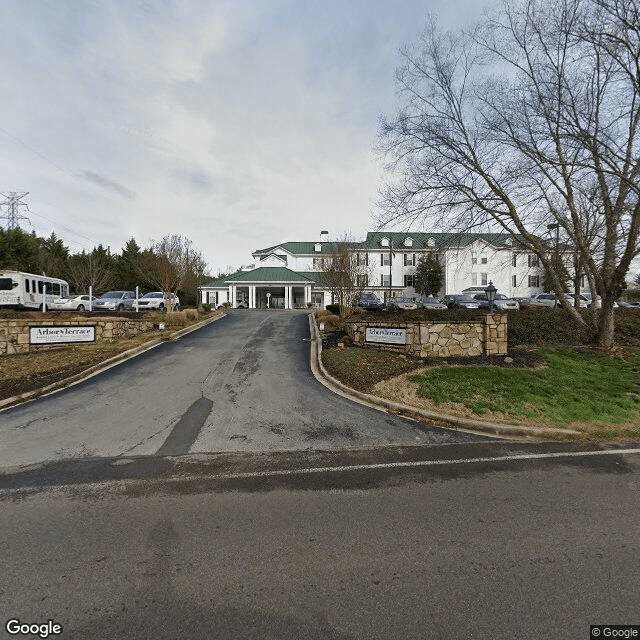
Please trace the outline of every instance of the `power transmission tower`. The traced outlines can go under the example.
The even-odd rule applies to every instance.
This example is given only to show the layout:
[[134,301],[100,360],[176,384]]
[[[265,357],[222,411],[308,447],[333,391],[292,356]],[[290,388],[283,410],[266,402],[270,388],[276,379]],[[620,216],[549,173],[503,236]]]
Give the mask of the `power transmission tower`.
[[0,195],[5,197],[4,202],[0,202],[0,211],[4,211],[4,207],[6,207],[6,212],[4,215],[0,215],[0,219],[7,219],[7,224],[6,226],[8,230],[19,228],[19,220],[26,220],[30,222],[28,218],[20,213],[20,207],[26,207],[28,211],[28,205],[20,200],[29,194],[26,192],[10,192],[8,193],[1,193]]

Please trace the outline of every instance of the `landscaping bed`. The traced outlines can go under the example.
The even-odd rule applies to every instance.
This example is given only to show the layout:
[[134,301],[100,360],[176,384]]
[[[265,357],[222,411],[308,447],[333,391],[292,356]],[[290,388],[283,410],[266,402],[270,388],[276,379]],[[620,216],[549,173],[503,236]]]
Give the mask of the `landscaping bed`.
[[[323,334],[323,362],[329,373],[354,389],[427,410],[460,417],[499,423],[572,429],[582,432],[585,439],[640,440],[640,313],[622,311],[616,313],[618,350],[613,356],[584,345],[587,332],[574,324],[563,310],[534,309],[509,314],[509,356],[481,356],[470,358],[414,358],[393,352],[352,346],[341,331],[341,323],[323,318],[327,329]],[[425,318],[434,319],[471,318],[473,312],[439,312],[439,318],[431,311]],[[398,322],[420,319],[414,311],[398,316]],[[380,314],[360,315],[356,318],[380,319]]]

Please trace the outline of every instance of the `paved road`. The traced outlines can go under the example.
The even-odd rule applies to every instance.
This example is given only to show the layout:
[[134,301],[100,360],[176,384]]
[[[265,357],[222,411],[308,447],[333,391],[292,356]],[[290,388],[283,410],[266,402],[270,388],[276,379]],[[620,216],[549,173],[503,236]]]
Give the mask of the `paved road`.
[[[383,461],[424,462],[425,466],[372,468],[276,476],[264,474],[287,463],[281,456],[228,454],[205,484],[178,478],[160,483],[101,483],[40,492],[20,497],[2,492],[0,530],[3,565],[0,575],[1,617],[36,623],[50,618],[63,626],[63,639],[172,640],[202,638],[218,640],[385,640],[401,638],[408,640],[589,640],[589,624],[639,624],[640,603],[640,457],[637,453],[535,458],[594,448],[556,444],[528,445],[491,442],[418,448],[363,454],[314,452],[308,461],[315,467]],[[232,483],[214,477],[231,469],[246,471]],[[192,476],[202,464],[193,460]]]
[[433,429],[350,402],[326,389],[313,378],[309,368],[309,330],[307,313],[236,312],[177,341],[163,345],[66,391],[0,413],[0,468],[71,458],[95,458],[128,455],[174,455],[203,452],[297,450],[353,448],[395,444],[451,443],[483,439],[442,429]]

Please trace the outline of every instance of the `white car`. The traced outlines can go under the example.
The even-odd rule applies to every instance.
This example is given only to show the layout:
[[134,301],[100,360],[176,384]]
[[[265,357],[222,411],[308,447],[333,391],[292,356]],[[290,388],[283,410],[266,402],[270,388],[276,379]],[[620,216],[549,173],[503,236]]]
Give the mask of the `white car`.
[[96,297],[91,297],[88,295],[79,295],[71,297],[59,298],[53,300],[47,305],[50,310],[65,311],[75,311],[82,312],[90,309],[90,299],[94,304],[97,299]]
[[[166,294],[162,292],[150,292],[138,299],[138,307],[139,311],[151,310],[164,311],[168,306],[169,299],[173,300],[173,309],[178,311],[180,304],[179,298],[173,294]],[[135,307],[135,301],[134,303],[134,309]]]

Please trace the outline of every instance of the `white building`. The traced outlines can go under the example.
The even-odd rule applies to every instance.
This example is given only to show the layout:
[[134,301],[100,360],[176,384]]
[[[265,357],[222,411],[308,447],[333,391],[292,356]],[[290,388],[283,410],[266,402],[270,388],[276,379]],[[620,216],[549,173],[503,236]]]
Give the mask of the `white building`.
[[[542,291],[542,270],[537,257],[509,234],[478,233],[369,232],[363,242],[350,243],[366,273],[366,291],[371,291],[383,299],[390,296],[417,296],[414,286],[416,270],[420,258],[427,254],[434,254],[444,267],[444,281],[440,295],[459,293],[471,287],[485,287],[491,280],[499,292],[511,297],[528,297]],[[327,232],[322,232],[320,242],[287,242],[253,252],[254,264],[224,278],[204,284],[201,288],[202,302],[217,306],[227,303],[250,308],[300,308],[310,305],[323,307],[332,302],[330,290],[322,285],[322,266],[335,250],[337,243],[329,242]]]

